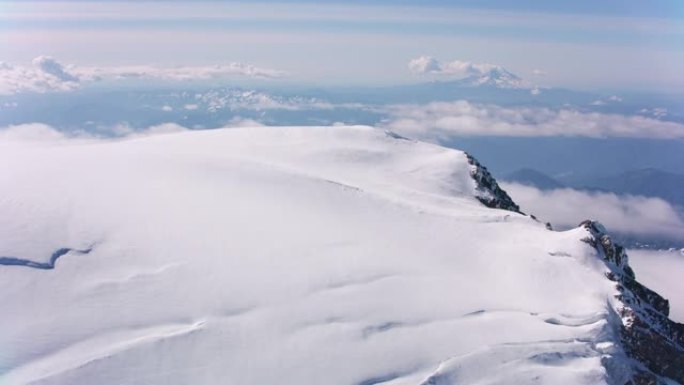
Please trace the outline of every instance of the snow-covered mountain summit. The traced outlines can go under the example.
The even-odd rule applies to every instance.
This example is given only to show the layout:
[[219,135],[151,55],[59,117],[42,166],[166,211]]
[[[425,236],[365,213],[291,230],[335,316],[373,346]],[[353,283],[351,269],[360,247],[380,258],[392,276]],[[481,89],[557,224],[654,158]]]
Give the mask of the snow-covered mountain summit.
[[464,153],[367,127],[263,127],[184,132],[107,141],[63,138],[53,132],[48,140],[21,139],[14,135],[0,136],[0,309],[0,384],[393,384],[617,384],[677,377],[643,358],[658,358],[637,347],[670,346],[673,358],[682,344],[678,324],[670,323],[662,301],[632,283],[622,251],[611,244],[600,226],[590,223],[567,232],[555,232],[522,213],[481,164]]
[[460,82],[465,85],[476,86],[486,86],[498,88],[509,89],[532,88],[532,85],[518,76],[502,67],[498,66],[493,66],[489,70],[479,74],[473,75],[461,80]]

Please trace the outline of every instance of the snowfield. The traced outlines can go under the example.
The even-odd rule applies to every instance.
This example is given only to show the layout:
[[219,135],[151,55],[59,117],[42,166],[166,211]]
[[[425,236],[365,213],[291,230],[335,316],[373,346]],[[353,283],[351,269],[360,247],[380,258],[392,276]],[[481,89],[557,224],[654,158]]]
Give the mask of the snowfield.
[[464,152],[404,139],[376,128],[356,127],[308,127],[246,128],[183,132],[113,140],[65,139],[52,132],[49,137],[4,134],[0,139],[0,375],[0,384],[295,384],[299,385],[607,384],[626,375],[611,314],[616,285],[604,277],[607,269],[592,246],[580,240],[590,235],[585,228],[555,233],[527,216],[482,205]]

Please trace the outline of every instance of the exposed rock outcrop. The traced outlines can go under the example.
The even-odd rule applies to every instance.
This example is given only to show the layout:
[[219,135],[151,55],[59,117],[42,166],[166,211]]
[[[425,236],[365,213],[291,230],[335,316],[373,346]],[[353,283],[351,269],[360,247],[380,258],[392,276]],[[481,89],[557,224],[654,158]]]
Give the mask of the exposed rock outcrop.
[[[615,335],[619,337],[624,354],[629,358],[631,373],[626,376],[624,372],[614,379],[618,385],[666,385],[674,382],[684,385],[684,324],[680,324],[669,319],[669,301],[637,281],[634,272],[628,262],[628,257],[623,247],[613,241],[603,226],[597,222],[588,220],[579,224],[589,231],[590,235],[585,241],[595,247],[608,268],[607,278],[614,282],[616,287],[616,300],[613,309],[616,315],[616,326]],[[478,200],[488,207],[498,208],[521,213],[519,207],[499,185],[486,168],[470,155],[466,153],[471,169],[471,175],[477,184]]]
[[482,165],[471,155],[466,153],[468,162],[471,166],[471,175],[476,182],[478,192],[477,199],[488,207],[503,209],[515,212],[521,213],[519,206],[511,198],[498,184],[494,178],[489,172],[486,167]]
[[616,284],[617,294],[617,305],[615,310],[620,317],[621,322],[618,332],[624,350],[627,356],[634,360],[632,378],[626,385],[659,384],[667,384],[665,378],[684,384],[684,326],[669,319],[669,301],[638,282],[633,271],[628,264],[628,257],[623,247],[613,242],[602,225],[594,221],[585,221],[580,224],[592,234],[585,240],[597,249],[609,269],[607,277]]

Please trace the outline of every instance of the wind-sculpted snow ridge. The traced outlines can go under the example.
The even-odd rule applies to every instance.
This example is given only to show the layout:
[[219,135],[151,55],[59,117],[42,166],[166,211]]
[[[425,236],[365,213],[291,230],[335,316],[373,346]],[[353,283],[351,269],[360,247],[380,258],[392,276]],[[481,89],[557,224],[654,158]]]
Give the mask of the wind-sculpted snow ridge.
[[597,249],[609,268],[607,277],[614,282],[618,293],[615,297],[618,301],[615,310],[620,317],[619,332],[623,346],[628,356],[634,359],[637,363],[633,368],[633,375],[630,384],[667,384],[665,378],[676,381],[680,384],[684,383],[684,324],[677,323],[669,319],[669,301],[638,282],[628,262],[628,257],[623,247],[614,243],[600,222],[586,221],[580,224],[592,234],[586,241]]
[[[632,294],[616,299],[616,281],[632,293],[640,287],[625,278],[606,280],[607,266],[600,251],[582,239],[600,239],[583,227],[557,233],[522,213],[480,164],[463,152],[413,140],[370,127],[269,127],[192,131],[115,140],[0,141],[0,254],[37,261],[62,246],[100,239],[86,258],[63,258],[48,275],[36,269],[0,266],[0,384],[220,384],[441,385],[470,384],[625,385],[639,369],[661,373],[649,367],[650,350],[633,352],[622,335],[621,320],[658,320],[645,309],[663,309],[661,301],[629,307],[636,316],[621,310]],[[641,338],[639,329],[625,327],[626,335]],[[669,324],[663,321],[658,332],[665,335]]]

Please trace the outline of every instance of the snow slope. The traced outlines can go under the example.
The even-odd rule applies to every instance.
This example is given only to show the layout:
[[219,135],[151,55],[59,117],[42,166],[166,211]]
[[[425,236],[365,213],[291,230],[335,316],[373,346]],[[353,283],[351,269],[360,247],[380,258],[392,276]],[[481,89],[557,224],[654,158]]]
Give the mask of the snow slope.
[[0,257],[6,258],[0,268],[0,384],[379,384],[603,384],[627,375],[611,322],[615,289],[595,248],[581,240],[590,234],[583,228],[554,233],[525,215],[485,207],[476,198],[478,192],[465,153],[407,139],[369,127],[283,127],[195,131],[107,141],[64,139],[53,133],[50,140],[20,139],[7,135],[0,139]]

